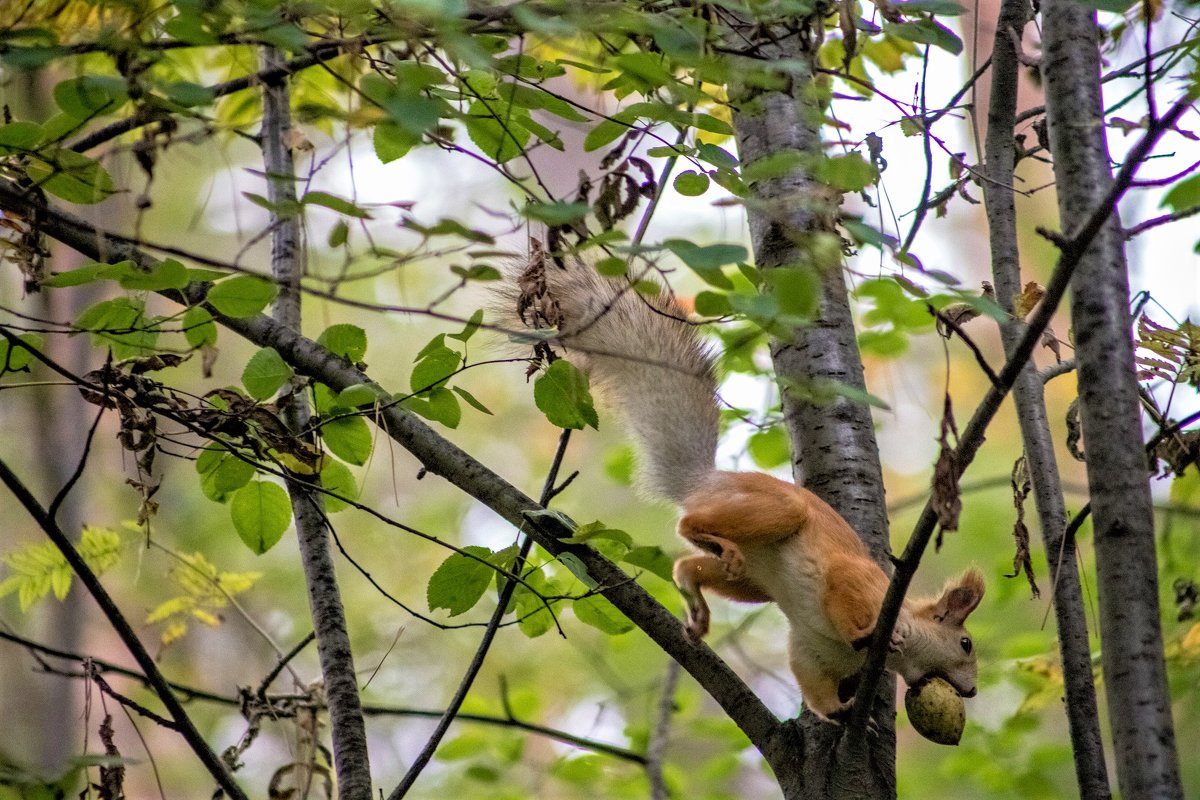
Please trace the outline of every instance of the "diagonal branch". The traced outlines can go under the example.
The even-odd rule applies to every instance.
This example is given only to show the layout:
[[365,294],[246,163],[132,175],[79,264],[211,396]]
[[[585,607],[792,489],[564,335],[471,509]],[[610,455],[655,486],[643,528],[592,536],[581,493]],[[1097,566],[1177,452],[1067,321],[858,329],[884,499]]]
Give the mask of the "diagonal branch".
[[[1054,234],[1048,234],[1060,248],[1060,256],[1040,304],[1030,316],[1025,333],[1012,349],[995,385],[985,395],[960,438],[953,462],[957,478],[966,470],[983,442],[986,430],[1040,340],[1042,334],[1066,292],[1072,276],[1090,244],[1113,213],[1117,200],[1129,187],[1137,171],[1158,140],[1191,106],[1193,99],[1184,95],[1143,136],[1130,151],[1128,158],[1109,189],[1077,232],[1067,238]],[[870,701],[878,689],[884,670],[891,634],[907,591],[936,525],[937,514],[927,502],[900,559],[896,559],[896,568],[883,603],[857,692],[848,732],[852,736],[864,736],[871,709]]]
[[[405,796],[430,760],[457,715],[482,666],[512,599],[518,583],[514,580],[504,580],[496,606],[474,655],[456,691],[432,734],[400,782],[389,796],[389,800],[399,800]],[[557,482],[557,478],[570,436],[570,429],[563,429],[555,455],[543,487],[540,502],[543,507],[547,505]],[[531,550],[533,539],[526,535],[513,565],[513,572],[520,575]]]
[[[411,413],[395,406],[378,410],[375,418],[384,433],[414,455],[429,472],[440,475],[517,527],[527,532],[539,546],[556,557],[568,553],[579,559],[603,590],[602,594],[697,680],[768,759],[780,759],[791,734],[741,679],[709,646],[689,641],[679,620],[618,566],[589,547],[560,541],[574,534],[567,523],[544,511],[536,502]],[[217,320],[224,326],[261,347],[272,347],[299,373],[325,384],[336,392],[357,384],[379,386],[365,373],[315,342],[263,316],[234,319],[210,309]],[[94,259],[129,259],[146,266],[157,262],[130,244],[104,235],[84,220],[56,208],[42,205],[9,182],[0,180],[0,208],[38,220],[41,232]],[[179,303],[202,303],[208,285],[194,283],[186,293],[170,292],[165,295]]]
[[4,461],[0,459],[0,482],[4,483],[62,554],[71,568],[94,599],[145,675],[146,681],[162,702],[178,731],[224,792],[234,800],[248,800],[246,795],[217,755],[209,746],[191,720],[152,657],[142,644],[130,624],[94,573],[62,530]]

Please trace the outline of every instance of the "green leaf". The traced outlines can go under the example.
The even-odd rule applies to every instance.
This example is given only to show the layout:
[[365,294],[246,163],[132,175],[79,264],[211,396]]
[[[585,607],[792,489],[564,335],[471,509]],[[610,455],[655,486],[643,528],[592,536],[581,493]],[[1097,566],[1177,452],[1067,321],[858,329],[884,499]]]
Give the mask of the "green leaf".
[[1117,14],[1122,14],[1134,5],[1133,0],[1076,0],[1079,4],[1085,8]]
[[234,526],[243,542],[255,553],[260,555],[266,552],[279,542],[291,521],[291,504],[286,491],[276,484],[259,480],[248,483],[234,494],[230,506],[230,512]]
[[373,405],[386,396],[382,390],[375,386],[367,384],[356,384],[348,387],[337,394],[332,406],[350,410]]
[[844,155],[823,159],[818,166],[817,177],[823,182],[844,192],[858,192],[875,182],[878,177],[876,168],[855,151]]
[[201,489],[205,496],[214,501],[224,503],[229,499],[228,495],[244,487],[257,473],[253,465],[231,453],[226,449],[218,445],[210,445],[203,450],[195,463],[195,467],[200,476]]
[[186,266],[174,259],[166,259],[151,266],[149,270],[143,270],[135,266],[130,262],[122,262],[130,264],[130,268],[117,278],[118,282],[123,288],[131,290],[160,291],[171,289],[181,289],[187,286],[189,281]]
[[886,24],[885,29],[888,33],[909,41],[936,46],[949,52],[954,55],[960,55],[963,49],[963,42],[957,35],[944,25],[932,19],[921,19],[915,21],[897,24]]
[[336,355],[352,362],[361,362],[365,356],[368,345],[367,335],[364,329],[356,325],[345,323],[339,323],[326,328],[317,339],[317,343],[322,345]]
[[602,522],[596,521],[578,527],[571,536],[560,540],[566,543],[575,543],[579,544],[592,543],[596,540],[608,540],[616,542],[628,549],[633,547],[632,537],[626,532],[621,530],[608,528]]
[[117,110],[128,98],[126,81],[118,76],[84,75],[59,82],[54,88],[53,93],[56,104],[66,113],[81,122],[88,121]]
[[586,425],[598,429],[599,421],[588,386],[588,379],[577,367],[562,359],[553,362],[535,382],[534,389],[535,403],[551,423],[561,428],[581,429]]
[[[358,488],[353,473],[342,462],[327,458],[320,474],[320,480],[322,487],[343,497],[356,500],[358,496]],[[323,495],[326,513],[336,513],[351,507],[347,502],[328,494]]]
[[584,218],[588,212],[590,205],[584,202],[570,203],[566,202],[544,203],[529,202],[521,212],[529,218],[554,226],[564,225]]
[[[519,585],[514,589],[513,602],[513,609],[517,619],[518,627],[526,637],[535,638],[544,634],[554,627],[554,618],[544,600],[524,585]],[[561,594],[561,590],[551,581],[546,579],[540,571],[525,575],[526,582],[543,595],[550,596]]]
[[242,374],[242,382],[250,396],[259,401],[272,397],[292,376],[293,372],[276,350],[269,347],[258,351],[250,358]]
[[[493,159],[498,163],[504,163],[520,155],[530,140],[530,132],[519,124],[520,116],[516,114],[504,114],[499,118],[480,100],[470,106],[464,119],[464,124],[470,138],[485,156]],[[499,108],[496,113],[503,113],[506,108]]]
[[332,210],[344,215],[361,219],[372,219],[371,214],[366,210],[343,198],[321,191],[308,191],[300,199],[301,205],[318,205]]
[[562,552],[555,557],[561,563],[581,582],[590,590],[595,590],[599,585],[597,581],[591,576],[582,560],[574,554],[569,552]]
[[111,265],[93,262],[71,270],[52,273],[50,277],[40,280],[39,285],[43,287],[58,288],[63,288],[87,284],[99,279],[102,272]]
[[572,608],[577,619],[600,630],[609,635],[617,635],[625,633],[633,629],[635,625],[626,617],[609,601],[601,595],[590,595],[573,601]]
[[698,173],[692,170],[688,170],[678,174],[673,181],[673,186],[679,194],[686,196],[699,196],[704,194],[710,186],[710,177],[705,173]]
[[415,366],[410,379],[411,390],[416,394],[427,392],[441,385],[460,369],[462,363],[460,355],[455,351],[443,345],[424,355]]
[[729,290],[735,288],[731,280],[721,270],[722,265],[745,261],[749,255],[742,245],[722,244],[700,246],[686,240],[672,239],[662,243],[709,284],[720,288]]
[[275,299],[278,290],[275,284],[264,278],[252,275],[237,275],[215,283],[209,291],[206,299],[213,307],[226,316],[237,318],[249,317],[259,313]]
[[712,317],[724,316],[731,313],[731,307],[727,296],[723,294],[709,291],[702,291],[697,294],[694,300],[695,312],[703,316]]
[[42,127],[36,123],[25,121],[19,121],[0,126],[0,154],[23,153],[33,150],[42,141],[44,134]]
[[460,387],[452,387],[453,391],[472,407],[481,412],[488,415],[494,415],[491,411],[468,391]]
[[453,392],[444,387],[437,387],[430,392],[425,400],[421,413],[426,418],[440,423],[452,429],[457,427],[461,420],[462,412],[458,401]]
[[612,142],[631,129],[630,125],[613,120],[605,119],[590,130],[586,136],[583,145],[584,151],[591,152]]
[[365,464],[372,450],[373,442],[370,428],[365,420],[359,416],[345,416],[332,419],[322,425],[320,429],[321,436],[328,449],[344,461],[357,466]]
[[[892,7],[904,14],[910,14],[917,12],[947,16],[955,16],[965,14],[966,8],[953,0],[903,0],[892,3]],[[1126,8],[1131,3],[1126,2]]]
[[190,108],[208,105],[214,102],[215,94],[213,90],[206,86],[184,81],[167,84],[161,88],[163,94],[171,101],[186,108]]
[[338,220],[330,231],[327,240],[327,244],[331,249],[341,247],[346,243],[349,233],[349,228],[345,220]]
[[790,447],[786,433],[781,426],[777,425],[766,429],[758,431],[749,437],[747,444],[747,450],[756,465],[763,470],[769,470],[790,462]]
[[816,269],[800,267],[782,267],[763,272],[770,292],[775,299],[780,314],[797,319],[811,319],[817,314],[820,290],[820,277]]
[[452,617],[463,613],[474,607],[482,597],[491,581],[495,570],[485,561],[494,555],[488,548],[477,546],[468,546],[461,549],[485,560],[482,562],[458,552],[452,554],[438,567],[430,578],[427,588],[427,601],[430,610],[447,609]]
[[376,125],[373,135],[373,143],[376,155],[382,163],[386,164],[403,157],[415,146],[421,143],[421,135],[392,122],[384,121]]
[[70,202],[80,204],[94,204],[102,201],[115,192],[115,185],[110,175],[99,162],[67,149],[40,150],[36,159],[31,159],[26,167],[26,173],[33,182],[45,191]]
[[447,334],[448,337],[465,343],[477,332],[482,323],[484,314],[482,309],[477,309],[468,320],[461,332],[455,333]]
[[206,308],[199,306],[189,307],[182,317],[181,325],[186,340],[191,347],[196,348],[215,345],[217,338],[217,329],[211,314]]
[[1163,198],[1160,207],[1168,207],[1177,212],[1188,210],[1200,206],[1200,175],[1194,175],[1176,184],[1170,188]]
[[724,149],[716,145],[705,143],[699,143],[697,146],[697,154],[699,158],[717,167],[731,170],[736,169],[739,163],[738,159]]
[[[0,375],[10,372],[24,371],[33,360],[33,355],[28,349],[18,346],[12,347],[8,339],[0,339]],[[43,338],[39,333],[19,334],[16,338],[20,341],[28,344],[35,349],[42,349],[44,342]]]
[[629,550],[622,558],[623,562],[645,569],[668,583],[673,582],[673,559],[669,556],[658,546],[640,546]]

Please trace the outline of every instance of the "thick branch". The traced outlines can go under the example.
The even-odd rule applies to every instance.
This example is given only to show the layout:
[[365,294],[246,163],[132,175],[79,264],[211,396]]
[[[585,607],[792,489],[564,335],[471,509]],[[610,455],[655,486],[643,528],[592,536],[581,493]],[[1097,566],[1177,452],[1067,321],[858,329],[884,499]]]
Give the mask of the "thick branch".
[[[1065,537],[1066,517],[1061,483],[1044,400],[1043,382],[1031,358],[1019,373],[1013,391],[1044,544],[1052,572],[1053,598],[1064,679],[1066,707],[1080,797],[1089,800],[1101,800],[1111,796],[1101,738],[1087,624],[1075,554],[1074,538]],[[1020,71],[1016,47],[1031,13],[1028,0],[1004,0],[997,23],[993,54],[993,69],[985,153],[987,168],[993,180],[984,183],[984,198],[988,219],[993,277],[999,303],[1011,316],[1022,288],[1015,205],[1011,184],[1016,162],[1014,131]],[[1026,326],[1014,316],[1000,327],[1006,351],[1013,352]]]
[[228,770],[198,731],[157,666],[116,604],[65,534],[3,460],[0,460],[0,481],[6,485],[62,554],[71,568],[94,599],[143,672],[147,682],[163,704],[179,732],[224,792],[234,800],[248,800]]
[[[306,481],[297,476],[287,481],[329,713],[338,793],[340,800],[372,800],[371,781],[366,735],[345,614],[328,539],[321,495],[312,489],[309,481],[320,482],[315,476]],[[295,172],[290,143],[291,137],[290,94],[285,76],[263,86],[263,119],[260,139],[268,185],[268,196],[273,208],[296,208]],[[299,216],[281,217],[271,210],[271,265],[279,291],[273,310],[275,322],[291,331],[301,330],[301,281],[303,270]],[[308,430],[311,414],[302,386],[294,382],[291,396],[284,401],[283,416],[290,430],[299,435]],[[282,69],[285,63],[281,52],[271,46],[262,49],[263,70]]]
[[[782,757],[793,737],[740,678],[705,644],[693,644],[685,635],[681,622],[621,569],[589,547],[560,542],[574,533],[567,524],[554,516],[537,513],[544,509],[487,467],[434,431],[416,416],[396,406],[380,410],[376,420],[386,434],[412,453],[428,472],[440,475],[528,534],[553,556],[569,553],[580,559],[610,601],[696,679],[771,763]],[[297,372],[327,385],[336,392],[358,384],[377,386],[366,374],[313,341],[282,327],[263,315],[235,320],[210,309],[221,324],[261,347],[273,347]],[[0,208],[38,220],[41,231],[93,259],[129,259],[147,267],[157,262],[128,243],[105,237],[87,222],[66,212],[37,204],[10,182],[0,180]],[[180,302],[202,302],[206,285],[190,286],[188,298],[173,293],[171,298]]]

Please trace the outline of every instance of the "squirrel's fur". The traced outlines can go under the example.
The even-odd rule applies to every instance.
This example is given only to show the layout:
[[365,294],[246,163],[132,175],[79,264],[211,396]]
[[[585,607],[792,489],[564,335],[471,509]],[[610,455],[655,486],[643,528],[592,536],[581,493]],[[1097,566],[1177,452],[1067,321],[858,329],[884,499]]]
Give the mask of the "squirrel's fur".
[[[791,665],[809,710],[826,719],[849,705],[838,693],[841,682],[861,669],[889,580],[845,519],[812,492],[766,474],[718,471],[714,465],[719,426],[714,361],[680,306],[664,289],[648,294],[635,292],[627,280],[608,279],[584,263],[557,264],[535,257],[523,273],[509,275],[502,290],[502,326],[558,329],[550,344],[587,372],[597,394],[620,414],[638,442],[641,489],[672,499],[681,507],[679,534],[700,550],[675,562],[674,577],[688,604],[687,632],[696,639],[707,634],[710,613],[702,590],[708,589],[736,601],[777,603],[790,623],[789,650]],[[965,697],[975,693],[976,663],[971,641],[962,623],[984,596],[984,580],[978,570],[968,570],[934,599],[906,600],[894,631],[889,665],[911,684],[932,673],[944,677]]]

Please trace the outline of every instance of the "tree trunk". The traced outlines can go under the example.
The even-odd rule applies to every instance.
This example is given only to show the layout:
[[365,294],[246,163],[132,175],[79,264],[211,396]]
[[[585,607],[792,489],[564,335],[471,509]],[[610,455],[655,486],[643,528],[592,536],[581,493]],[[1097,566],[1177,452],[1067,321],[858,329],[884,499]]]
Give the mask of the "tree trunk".
[[[364,721],[344,611],[328,539],[322,496],[297,475],[287,481],[318,651],[330,722],[339,800],[372,800],[371,779]],[[264,87],[262,141],[269,199],[274,206],[296,206],[294,169],[289,133],[291,129],[290,96],[285,77]],[[281,219],[272,211],[272,272],[280,288],[274,307],[274,319],[296,333],[301,330],[301,279],[303,272],[299,219],[296,215]],[[303,386],[296,381],[282,413],[290,430],[299,437],[306,434],[311,416]],[[264,69],[282,64],[283,56],[277,49],[265,47],[262,58]]]
[[[1128,284],[1121,226],[1115,212],[1089,246],[1073,283],[1072,314],[1078,364],[1078,382],[1095,537],[1104,680],[1120,790],[1128,798],[1182,798],[1163,655],[1152,508],[1143,446],[1132,347]],[[1094,13],[1073,0],[1046,0],[1043,6],[1044,26],[1042,68],[1046,89],[1049,130],[1062,227],[1068,234],[1079,228],[1113,184],[1103,121],[1097,28]]]
[[[1066,515],[1058,469],[1045,406],[1042,380],[1031,359],[1018,375],[1013,392],[1044,545],[1051,567],[1051,582],[1064,680],[1067,714],[1080,796],[1086,800],[1102,800],[1111,797],[1100,731],[1088,630],[1073,542],[1066,537]],[[1019,71],[1015,43],[1032,15],[1028,0],[1004,0],[1000,11],[992,54],[992,75],[985,150],[988,181],[983,182],[991,248],[992,268],[998,302],[1011,315],[1022,289],[1015,209],[1012,185],[1015,163],[1014,133]],[[1000,326],[1006,351],[1011,354],[1027,328],[1023,319],[1012,318]]]
[[[730,86],[734,126],[743,168],[767,157],[791,152],[811,156],[786,175],[753,183],[750,190],[756,202],[747,207],[756,264],[763,269],[786,267],[818,270],[821,278],[819,309],[812,325],[796,330],[791,341],[775,340],[771,349],[783,397],[783,409],[793,447],[795,478],[835,508],[864,539],[877,561],[890,572],[888,533],[881,469],[869,407],[842,397],[828,405],[818,405],[798,397],[790,386],[834,381],[862,391],[866,387],[841,264],[840,242],[833,231],[838,197],[808,172],[823,156],[821,133],[822,115],[812,81],[817,43],[796,35],[777,38],[749,28],[741,31],[740,42],[753,41],[757,57],[807,64],[807,73],[792,69],[790,92]],[[884,681],[873,711],[880,727],[877,735],[851,741],[841,730],[806,713],[792,723],[795,745],[786,768],[773,764],[786,798],[886,798],[895,796],[894,681]]]

